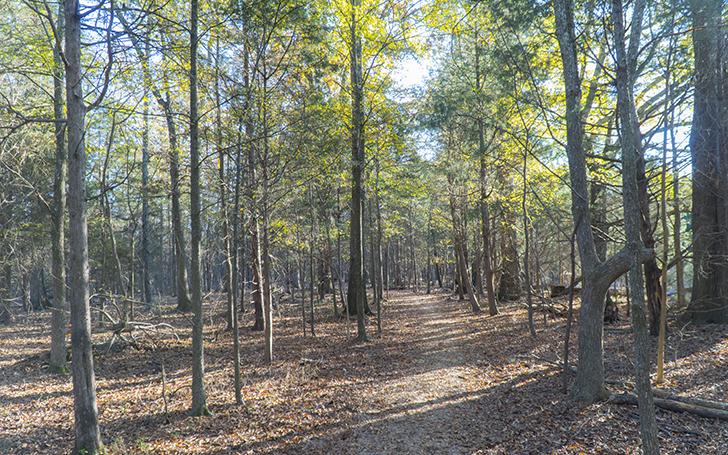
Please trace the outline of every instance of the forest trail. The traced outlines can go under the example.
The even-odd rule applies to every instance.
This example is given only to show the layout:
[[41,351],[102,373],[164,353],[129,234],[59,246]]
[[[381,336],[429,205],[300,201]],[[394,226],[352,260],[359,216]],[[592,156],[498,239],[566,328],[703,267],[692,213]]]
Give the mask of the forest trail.
[[407,350],[407,355],[388,366],[398,375],[373,387],[369,401],[379,404],[378,408],[362,411],[349,431],[341,437],[310,441],[305,449],[323,453],[395,454],[469,454],[477,451],[476,434],[482,431],[477,401],[473,401],[478,395],[469,379],[473,376],[472,367],[468,366],[464,345],[468,341],[462,319],[455,317],[452,306],[446,307],[442,294],[400,294],[395,302],[402,314],[407,335],[399,348]]
[[[382,307],[383,332],[378,335],[372,316],[367,322],[368,343],[358,343],[346,336],[344,320],[333,315],[331,301],[319,302],[316,312],[316,338],[302,332],[301,297],[283,300],[275,320],[274,365],[263,364],[262,333],[250,331],[252,311],[241,316],[242,405],[235,404],[232,371],[232,336],[226,331],[223,299],[210,299],[206,304],[205,346],[207,403],[214,415],[203,418],[189,418],[191,327],[188,319],[175,311],[173,301],[165,301],[156,312],[139,312],[142,319],[175,327],[175,334],[138,335],[135,345],[123,345],[107,354],[98,350],[94,357],[102,437],[111,455],[144,454],[166,455],[317,454],[403,455],[407,454],[484,455],[544,454],[560,455],[640,453],[636,408],[602,403],[575,403],[561,392],[561,372],[551,362],[558,360],[563,344],[564,320],[536,318],[538,337],[529,336],[523,302],[501,302],[499,315],[473,314],[466,303],[441,290],[430,294],[393,291]],[[11,327],[0,326],[0,455],[46,455],[70,452],[73,440],[73,399],[71,377],[47,374],[50,312],[33,312]],[[669,336],[665,389],[689,396],[722,401],[728,393],[728,326],[709,330],[685,328]],[[700,419],[687,414],[660,412],[662,454],[727,454],[728,422]],[[632,380],[632,341],[627,320],[605,332],[605,365],[608,378],[628,382]],[[109,333],[98,329],[93,334],[95,345],[108,341]],[[162,387],[161,354],[166,368],[166,386]]]

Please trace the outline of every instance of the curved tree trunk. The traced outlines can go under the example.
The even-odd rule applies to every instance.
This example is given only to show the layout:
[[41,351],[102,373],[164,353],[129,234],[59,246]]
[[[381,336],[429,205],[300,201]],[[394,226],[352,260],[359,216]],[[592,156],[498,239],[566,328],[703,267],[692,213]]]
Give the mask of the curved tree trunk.
[[[577,46],[575,33],[573,0],[557,0],[553,3],[555,18],[555,29],[559,44],[564,76],[566,108],[567,149],[572,196],[572,213],[575,225],[582,268],[583,284],[580,315],[578,355],[579,361],[577,373],[571,394],[578,401],[592,402],[607,398],[609,394],[605,385],[602,342],[605,296],[611,283],[628,270],[630,265],[630,253],[626,248],[605,261],[599,261],[595,245],[589,210],[588,187],[581,115],[581,80],[578,69]],[[643,262],[651,257],[653,252],[642,248],[636,260]]]

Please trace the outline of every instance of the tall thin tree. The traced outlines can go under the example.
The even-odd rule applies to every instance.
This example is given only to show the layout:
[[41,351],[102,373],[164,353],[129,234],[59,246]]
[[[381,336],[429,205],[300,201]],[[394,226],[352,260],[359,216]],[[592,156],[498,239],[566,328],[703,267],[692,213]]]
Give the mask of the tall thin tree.
[[198,91],[197,53],[198,49],[198,0],[191,0],[190,41],[190,70],[189,74],[190,90],[190,198],[191,220],[191,265],[193,328],[192,335],[193,341],[192,352],[193,356],[192,365],[192,398],[191,415],[200,416],[211,414],[207,408],[204,379],[203,313],[202,290],[202,279],[200,263],[201,231],[200,159],[199,142]]

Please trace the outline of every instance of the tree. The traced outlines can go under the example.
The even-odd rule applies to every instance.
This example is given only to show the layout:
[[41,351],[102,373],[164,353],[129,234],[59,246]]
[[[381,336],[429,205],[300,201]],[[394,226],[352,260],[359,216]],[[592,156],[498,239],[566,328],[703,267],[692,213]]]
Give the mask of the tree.
[[210,414],[206,404],[204,377],[203,314],[202,281],[200,262],[201,224],[202,211],[201,206],[200,179],[199,124],[197,87],[198,83],[197,58],[198,40],[198,0],[191,0],[190,7],[190,71],[189,75],[190,91],[190,174],[191,246],[191,265],[193,326],[192,367],[192,395],[191,416],[204,416]]
[[362,103],[364,88],[362,57],[362,43],[359,35],[357,10],[362,4],[356,0],[351,0],[350,45],[350,72],[352,97],[351,120],[351,151],[352,155],[351,176],[350,260],[349,269],[349,285],[347,298],[348,312],[357,314],[357,341],[362,342],[367,341],[365,321],[366,294],[364,276],[363,208],[363,183],[362,178],[365,160],[364,115]]
[[693,44],[695,64],[695,84],[693,118],[690,139],[692,169],[693,291],[685,318],[699,324],[728,322],[728,229],[728,163],[728,143],[725,136],[728,117],[726,113],[725,91],[728,87],[728,78],[725,74],[726,61],[722,53],[725,45],[725,34],[721,27],[723,15],[723,2],[719,0],[699,0],[690,3],[693,20]]
[[165,93],[154,81],[150,64],[149,46],[143,47],[151,39],[148,35],[142,40],[140,36],[150,31],[136,32],[125,19],[122,8],[117,17],[131,41],[135,51],[141,63],[145,85],[151,92],[155,100],[163,112],[167,127],[169,146],[169,170],[171,189],[173,240],[176,269],[176,280],[177,310],[183,312],[188,312],[192,310],[192,302],[189,294],[187,269],[186,240],[182,218],[181,193],[181,180],[179,168],[180,154],[176,121],[169,89]]
[[53,311],[51,321],[51,340],[49,366],[49,373],[68,373],[66,345],[66,303],[65,236],[67,162],[66,140],[66,125],[61,122],[65,117],[63,98],[63,63],[61,54],[64,26],[64,4],[60,1],[56,30],[59,36],[55,37],[53,44],[54,69],[53,74],[53,96],[55,127],[55,168],[53,188],[53,224],[51,236],[52,256],[53,300]]
[[624,248],[605,261],[600,260],[596,250],[589,209],[587,170],[585,157],[581,114],[582,106],[582,94],[574,16],[574,0],[556,0],[553,5],[555,18],[555,27],[563,68],[566,111],[566,150],[568,158],[572,197],[572,211],[581,262],[583,285],[580,315],[578,355],[579,362],[576,377],[571,394],[576,400],[590,402],[605,399],[609,395],[605,384],[602,339],[605,298],[608,289],[614,280],[629,270],[631,254],[638,254],[637,260],[641,263],[651,257],[652,252],[646,250],[634,251]]
[[[72,366],[75,424],[75,442],[74,453],[94,455],[104,449],[100,438],[93,359],[90,322],[86,182],[85,117],[88,109],[83,99],[83,70],[81,64],[81,16],[79,0],[65,0],[65,51],[67,130],[68,148],[68,204],[70,232],[69,239],[69,267],[71,342],[73,360]],[[109,17],[109,29],[112,21]]]
[[645,248],[641,238],[642,219],[644,215],[639,199],[638,184],[638,165],[643,160],[642,141],[634,99],[634,82],[637,68],[643,17],[646,4],[644,0],[634,1],[628,48],[625,44],[625,33],[622,0],[613,0],[612,9],[614,44],[616,51],[616,70],[617,104],[619,119],[620,142],[622,147],[623,202],[624,220],[627,248],[630,253],[629,278],[632,301],[632,315],[635,343],[635,379],[640,417],[640,431],[644,455],[659,455],[659,447],[654,402],[650,384],[650,346],[648,334],[644,290],[644,277],[641,263],[639,259],[641,251]]

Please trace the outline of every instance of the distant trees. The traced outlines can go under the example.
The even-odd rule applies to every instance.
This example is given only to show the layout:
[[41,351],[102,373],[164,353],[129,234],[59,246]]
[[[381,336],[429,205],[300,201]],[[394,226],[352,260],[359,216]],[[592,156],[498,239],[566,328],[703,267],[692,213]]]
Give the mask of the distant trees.
[[[686,316],[699,323],[728,321],[728,265],[725,118],[724,34],[719,33],[723,4],[715,0],[692,3],[694,63],[690,60],[688,36],[672,34],[674,7],[664,2],[645,5],[653,22],[630,41],[628,72],[618,80],[613,17],[605,28],[594,10],[570,0],[559,0],[548,6],[519,1],[472,5],[457,1],[421,3],[356,0],[297,2],[290,1],[175,4],[133,1],[90,9],[70,0],[60,16],[41,0],[26,0],[0,11],[9,17],[0,24],[10,43],[0,58],[3,87],[0,147],[0,321],[13,322],[13,301],[26,302],[34,277],[53,277],[52,371],[65,368],[65,299],[71,290],[74,376],[90,426],[82,426],[78,446],[100,447],[93,421],[93,379],[89,344],[91,290],[101,298],[134,302],[138,292],[150,308],[161,293],[176,294],[178,311],[194,313],[193,414],[205,414],[203,336],[206,296],[225,288],[229,326],[238,321],[236,304],[250,298],[255,310],[252,329],[264,331],[263,363],[274,362],[274,304],[283,296],[300,303],[307,330],[323,311],[315,302],[334,292],[332,314],[357,314],[357,339],[367,339],[367,284],[379,305],[392,287],[420,290],[422,281],[451,287],[477,313],[487,300],[489,315],[498,313],[498,304],[525,293],[538,305],[548,285],[564,283],[566,240],[576,228],[583,285],[575,398],[589,402],[606,397],[601,343],[605,292],[632,265],[632,284],[641,289],[633,261],[651,260],[647,280],[653,327],[662,300],[654,273],[676,261],[655,261],[649,248],[671,233],[654,222],[654,149],[668,151],[667,134],[690,123],[678,106],[690,91],[690,66],[696,67],[690,143],[692,172],[693,297]],[[399,58],[424,52],[419,31],[433,31],[430,46],[435,70],[421,92],[400,92],[391,74]],[[690,195],[676,159],[673,169],[673,250],[680,255],[682,200]],[[631,162],[636,158],[640,215],[633,211]],[[638,62],[632,46],[660,30]],[[96,24],[81,27],[79,7]],[[669,149],[678,158],[683,149],[672,137]],[[81,58],[80,42],[94,43],[85,48],[91,58]],[[674,74],[666,77],[667,48]],[[641,240],[634,236],[635,219],[640,221]],[[27,23],[27,37],[13,30]],[[89,104],[84,94],[105,100]],[[71,248],[64,258],[65,233]],[[552,82],[563,76],[563,89]]]

